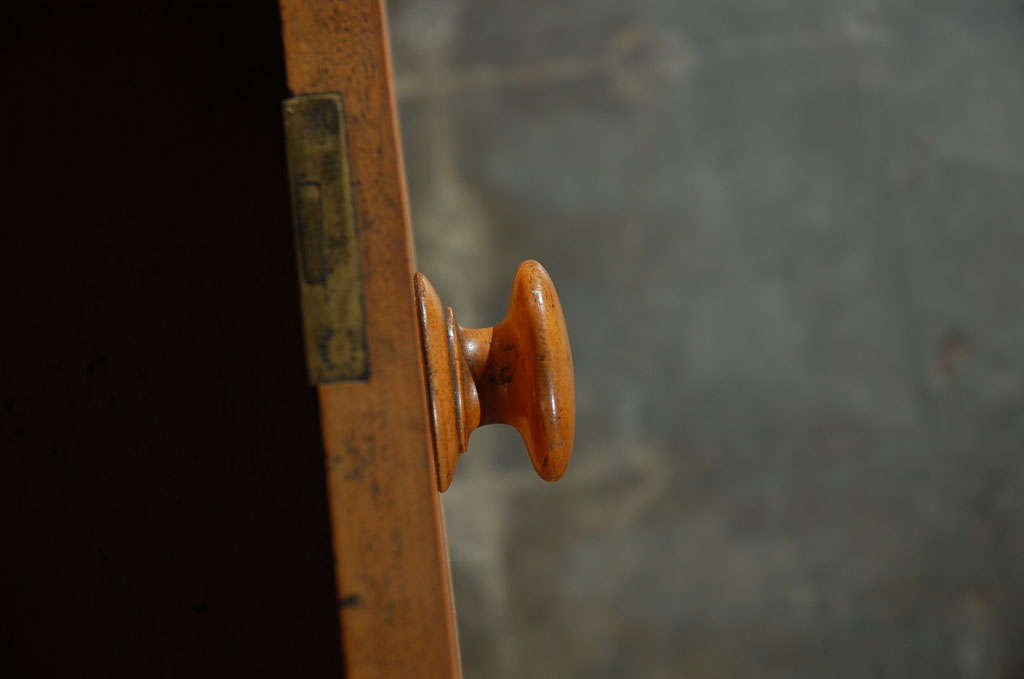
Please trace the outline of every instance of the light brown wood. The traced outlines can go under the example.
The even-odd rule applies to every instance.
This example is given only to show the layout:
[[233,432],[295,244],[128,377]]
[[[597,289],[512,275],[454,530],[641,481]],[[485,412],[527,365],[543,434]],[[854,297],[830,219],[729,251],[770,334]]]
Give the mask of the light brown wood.
[[515,275],[506,318],[492,328],[466,329],[456,322],[451,307],[444,308],[434,288],[424,275],[416,273],[415,284],[427,372],[428,392],[437,459],[438,488],[443,492],[449,487],[460,455],[466,451],[471,433],[479,426],[490,424],[508,424],[518,429],[536,471],[546,481],[557,481],[565,472],[572,452],[575,418],[573,363],[564,316],[553,282],[544,267],[532,260],[521,263]]
[[445,535],[438,496],[412,282],[413,262],[405,185],[396,124],[384,10],[379,0],[281,0],[288,85],[295,95],[340,91],[343,96],[363,283],[370,368],[368,380],[320,384],[319,395],[329,488],[343,646],[348,677],[461,677]]

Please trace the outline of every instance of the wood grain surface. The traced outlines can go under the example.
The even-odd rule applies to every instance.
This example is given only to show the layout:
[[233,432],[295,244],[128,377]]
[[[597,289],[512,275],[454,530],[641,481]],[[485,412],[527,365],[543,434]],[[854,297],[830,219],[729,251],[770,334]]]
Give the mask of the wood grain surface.
[[368,380],[320,384],[319,394],[332,519],[342,639],[349,677],[461,677],[445,532],[436,483],[412,281],[414,265],[405,186],[392,90],[385,15],[380,0],[329,2],[314,0],[282,0],[281,7],[288,84],[294,95],[341,91],[344,99],[365,300],[370,367]]

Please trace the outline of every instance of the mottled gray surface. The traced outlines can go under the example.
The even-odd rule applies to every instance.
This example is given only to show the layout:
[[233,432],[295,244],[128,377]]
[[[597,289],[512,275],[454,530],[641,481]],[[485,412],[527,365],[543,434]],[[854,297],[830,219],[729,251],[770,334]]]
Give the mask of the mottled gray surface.
[[390,5],[398,91],[420,265],[467,326],[499,321],[515,264],[528,256],[544,261],[557,283],[571,328],[577,375],[577,444],[570,472],[557,486],[536,480],[514,430],[493,427],[476,433],[445,500],[466,674],[470,677],[1024,677],[1024,207],[1024,5],[1020,2],[673,1],[483,2],[396,0]]

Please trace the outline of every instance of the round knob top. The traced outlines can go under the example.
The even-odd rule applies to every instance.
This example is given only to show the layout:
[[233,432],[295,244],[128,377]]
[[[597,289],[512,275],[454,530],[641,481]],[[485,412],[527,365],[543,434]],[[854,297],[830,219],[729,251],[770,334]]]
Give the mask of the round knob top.
[[516,427],[525,443],[535,470],[545,481],[557,481],[566,471],[573,447],[575,417],[573,364],[563,312],[551,278],[540,263],[530,260],[520,264],[513,281],[508,311],[502,323],[490,328],[464,328],[456,322],[451,307],[443,307],[435,290],[424,275],[416,273],[415,285],[426,366],[428,395],[435,447],[439,491],[448,489],[460,455],[466,450],[471,432],[481,425],[503,423]]

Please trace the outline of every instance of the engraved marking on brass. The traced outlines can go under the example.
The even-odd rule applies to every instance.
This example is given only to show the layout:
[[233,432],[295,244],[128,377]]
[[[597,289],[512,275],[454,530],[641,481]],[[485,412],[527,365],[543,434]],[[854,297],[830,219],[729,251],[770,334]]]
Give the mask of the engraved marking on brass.
[[368,379],[369,361],[356,225],[347,152],[342,97],[338,94],[320,94],[286,99],[283,104],[287,156],[302,304],[308,373],[312,384],[334,381]]

